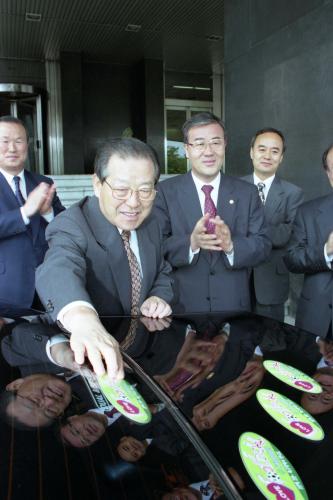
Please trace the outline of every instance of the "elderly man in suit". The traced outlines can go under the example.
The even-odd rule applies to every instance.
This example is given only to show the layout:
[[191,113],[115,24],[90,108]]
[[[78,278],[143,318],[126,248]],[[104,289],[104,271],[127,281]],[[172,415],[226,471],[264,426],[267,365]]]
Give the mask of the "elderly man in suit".
[[[316,199],[303,204],[298,210],[294,225],[292,237],[288,251],[285,257],[285,261],[289,270],[295,273],[304,273],[304,282],[296,313],[296,325],[323,338],[327,336],[331,337],[333,333],[332,315],[333,297],[333,216],[333,193]],[[332,187],[333,187],[333,143],[323,153],[323,165]]]
[[123,365],[117,341],[106,330],[99,319],[99,315],[142,315],[155,318],[161,318],[172,314],[168,303],[173,297],[170,275],[170,266],[163,260],[160,229],[156,220],[150,214],[156,192],[155,185],[159,176],[159,166],[155,155],[149,146],[136,139],[109,139],[97,153],[93,180],[95,196],[86,197],[55,219],[49,226],[46,235],[50,247],[44,262],[37,270],[37,290],[53,319],[58,321],[71,335],[71,345],[78,363],[82,364],[86,353],[97,374],[103,374],[105,370],[104,361],[110,377],[116,379],[123,378]]
[[43,260],[47,247],[45,236],[45,228],[57,213],[61,212],[64,208],[55,194],[55,186],[50,178],[24,170],[24,165],[28,151],[28,133],[22,121],[12,116],[1,116],[0,121],[0,300],[23,308],[38,304],[35,295],[35,269]]
[[249,268],[259,264],[268,257],[271,247],[265,228],[263,208],[256,188],[241,180],[224,175],[220,171],[224,162],[225,144],[224,124],[219,118],[210,113],[198,113],[185,123],[183,129],[186,154],[191,163],[192,171],[186,174],[162,181],[159,185],[154,211],[160,223],[164,237],[164,256],[172,265],[175,282],[175,293],[178,293],[178,311],[188,311],[207,312],[214,311],[251,310],[249,286]]
[[247,176],[243,179],[256,185],[264,207],[265,218],[268,229],[268,234],[272,242],[272,251],[268,260],[253,269],[253,280],[255,301],[254,310],[258,314],[282,321],[284,320],[284,304],[288,297],[289,291],[289,273],[284,263],[283,259],[291,234],[293,221],[298,207],[303,202],[303,193],[300,188],[280,178],[276,173],[282,161],[286,148],[284,135],[279,130],[272,128],[265,128],[256,132],[251,141],[250,155],[253,165],[253,174]]

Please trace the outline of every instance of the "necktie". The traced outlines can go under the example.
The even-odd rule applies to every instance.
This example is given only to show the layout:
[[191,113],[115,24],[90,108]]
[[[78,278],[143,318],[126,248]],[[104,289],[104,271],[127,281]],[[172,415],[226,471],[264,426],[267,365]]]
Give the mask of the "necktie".
[[138,315],[139,313],[140,296],[141,286],[141,277],[139,265],[137,259],[130,246],[129,240],[130,238],[130,231],[123,231],[121,235],[123,241],[129,264],[131,277],[131,315]]
[[20,189],[20,180],[21,180],[19,176],[14,176],[13,181],[14,179],[15,187],[15,195],[20,205],[21,206],[23,206],[25,204],[25,200]]
[[[211,197],[211,191],[213,190],[213,186],[209,185],[205,185],[201,188],[205,195],[204,209],[204,213],[209,214],[210,218],[214,218],[216,216],[217,212],[216,207]],[[215,232],[215,224],[212,223],[208,220],[206,224],[206,229],[208,234],[214,234]]]
[[257,186],[259,193],[260,198],[262,202],[262,204],[265,204],[265,193],[264,195],[265,184],[263,182],[259,182],[257,185]]

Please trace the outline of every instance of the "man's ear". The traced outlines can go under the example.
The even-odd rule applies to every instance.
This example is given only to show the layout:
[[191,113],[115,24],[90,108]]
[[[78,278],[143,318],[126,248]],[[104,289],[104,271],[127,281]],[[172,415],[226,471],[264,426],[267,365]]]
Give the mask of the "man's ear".
[[188,145],[184,143],[183,147],[184,146],[185,155],[187,159],[189,158],[188,153]]
[[100,192],[102,187],[102,183],[98,177],[97,174],[94,174],[92,179],[93,183],[93,187],[95,196],[98,198],[100,197]]
[[23,378],[19,378],[6,385],[6,390],[9,391],[14,392],[12,391],[17,391],[24,381],[24,379]]
[[253,159],[253,149],[251,146],[250,151],[250,157],[252,161]]

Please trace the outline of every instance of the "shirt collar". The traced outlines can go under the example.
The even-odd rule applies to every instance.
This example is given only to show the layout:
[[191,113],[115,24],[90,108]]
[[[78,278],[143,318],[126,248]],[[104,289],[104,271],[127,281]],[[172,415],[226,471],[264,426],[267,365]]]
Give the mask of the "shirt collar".
[[24,169],[22,169],[19,173],[14,175],[9,173],[3,169],[1,168],[0,167],[0,171],[10,185],[12,183],[14,176],[18,176],[22,179],[24,179]]
[[265,185],[265,190],[267,190],[268,191],[271,186],[271,185],[275,178],[275,173],[274,175],[269,177],[263,181],[254,173],[253,172],[254,183],[257,187],[258,183],[263,182]]
[[214,189],[218,190],[220,185],[221,175],[220,171],[218,174],[212,181],[208,182],[204,182],[196,177],[192,170],[191,172],[192,178],[195,184],[197,191],[200,192],[202,187],[205,185],[211,185],[213,188]]

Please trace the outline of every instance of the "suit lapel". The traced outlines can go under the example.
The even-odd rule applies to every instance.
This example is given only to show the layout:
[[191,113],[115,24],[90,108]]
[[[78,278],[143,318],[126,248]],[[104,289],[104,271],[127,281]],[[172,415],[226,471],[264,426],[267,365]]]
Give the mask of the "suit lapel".
[[234,191],[234,187],[229,178],[225,176],[221,172],[221,178],[218,197],[217,208],[217,213],[225,222],[229,227],[232,233],[233,227],[234,219],[238,201],[238,197],[236,192]]
[[19,207],[19,204],[17,199],[13,191],[9,185],[6,179],[3,175],[4,174],[0,173],[0,188],[2,195],[3,199],[8,205],[14,209]]
[[332,215],[333,211],[333,194],[324,199],[320,206],[318,207],[317,212],[317,224],[320,230],[323,239],[326,243],[328,236],[333,229]]
[[156,268],[152,263],[156,261],[156,254],[155,247],[153,243],[150,238],[147,230],[145,230],[145,224],[136,230],[138,242],[143,277],[141,291],[141,299],[147,297],[154,279]]
[[[225,176],[221,173],[221,175],[217,205],[217,213],[225,223],[229,226],[231,233],[233,233],[233,224],[238,200],[237,195],[234,191],[234,186],[230,183],[229,178]],[[220,252],[211,252],[211,265],[214,266],[220,256]]]
[[284,195],[284,191],[280,179],[276,176],[275,176],[268,193],[266,201],[264,208],[266,215],[269,217],[275,213],[281,203]]
[[87,212],[87,220],[91,230],[93,233],[97,242],[107,253],[107,262],[113,276],[115,284],[117,288],[119,298],[125,313],[130,315],[131,299],[131,289],[130,285],[131,279],[128,261],[122,240],[118,229],[108,221],[100,211],[98,198],[94,196],[88,201]]
[[177,197],[180,209],[179,217],[184,217],[186,221],[188,227],[188,231],[191,232],[193,231],[194,227],[203,214],[202,213],[199,199],[198,194],[190,172],[185,175],[179,177],[180,182],[177,185]]

